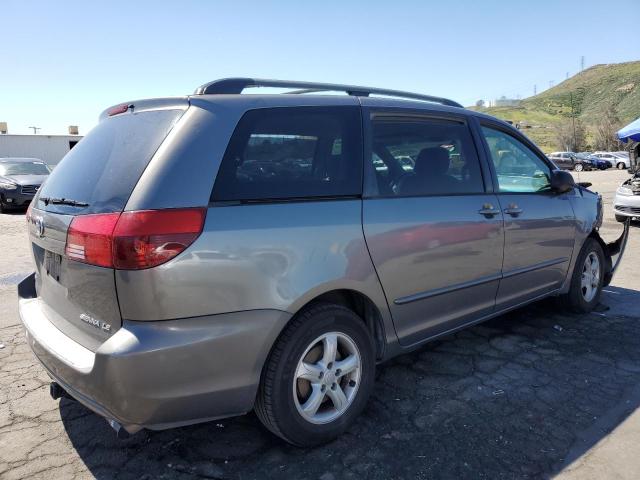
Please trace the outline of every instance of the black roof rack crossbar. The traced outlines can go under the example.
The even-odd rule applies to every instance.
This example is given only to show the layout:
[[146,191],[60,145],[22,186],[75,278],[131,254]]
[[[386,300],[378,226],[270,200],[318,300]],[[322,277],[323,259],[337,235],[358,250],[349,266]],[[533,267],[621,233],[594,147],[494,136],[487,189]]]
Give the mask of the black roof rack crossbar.
[[367,96],[374,94],[400,98],[405,98],[426,101],[450,106],[464,108],[458,102],[444,98],[395,90],[338,84],[263,79],[245,78],[227,78],[212,81],[197,88],[194,94],[198,95],[205,94],[241,94],[244,89],[252,87],[267,87],[300,89],[288,93],[300,94],[331,91],[336,92],[344,92],[353,96]]

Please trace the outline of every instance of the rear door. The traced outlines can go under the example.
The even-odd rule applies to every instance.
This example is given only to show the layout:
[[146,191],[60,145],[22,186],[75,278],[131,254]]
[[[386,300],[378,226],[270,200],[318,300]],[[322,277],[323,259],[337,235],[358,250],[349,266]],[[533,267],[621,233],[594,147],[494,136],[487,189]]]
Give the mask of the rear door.
[[498,293],[496,304],[497,309],[507,308],[543,295],[560,287],[566,276],[573,250],[576,232],[576,222],[570,198],[574,193],[557,194],[549,189],[549,180],[552,166],[526,139],[518,137],[506,127],[496,123],[482,121],[481,129],[488,155],[492,160],[495,186],[497,185],[499,203],[504,214],[504,228],[505,242],[503,276]]
[[570,168],[570,165],[568,161],[568,157],[565,157],[566,154],[560,153],[559,154],[552,156],[551,159],[555,164],[558,168],[565,169]]
[[[503,255],[503,220],[496,196],[487,192],[487,171],[480,161],[465,117],[437,114],[433,116],[364,108],[364,118],[368,119],[365,150],[366,194],[363,203],[363,225],[367,245],[386,295],[401,344],[409,345],[454,328],[492,312],[500,278]],[[413,165],[400,161],[404,157],[412,158]]]
[[[126,113],[104,119],[68,153],[47,179],[33,203],[28,216],[28,229],[36,270],[36,287],[43,311],[50,321],[67,335],[93,351],[122,325],[115,288],[114,270],[79,260],[85,256],[85,249],[66,244],[69,228],[74,219],[81,217],[85,220],[98,219],[98,215],[118,214],[122,211],[141,174],[168,133],[181,116],[187,106],[186,102],[163,110],[145,109],[143,105],[128,108]],[[100,248],[100,239],[95,237],[93,247]]]

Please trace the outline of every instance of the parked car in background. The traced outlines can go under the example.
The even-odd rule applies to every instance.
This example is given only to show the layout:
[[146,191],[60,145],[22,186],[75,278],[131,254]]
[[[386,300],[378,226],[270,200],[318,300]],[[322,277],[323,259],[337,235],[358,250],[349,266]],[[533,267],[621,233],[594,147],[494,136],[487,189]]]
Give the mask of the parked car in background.
[[630,165],[629,157],[628,154],[619,154],[615,152],[601,152],[593,152],[592,156],[609,161],[614,166],[618,169],[628,169]]
[[50,173],[48,166],[41,160],[33,158],[14,158],[6,157],[0,159],[0,211],[3,212],[23,208],[27,208],[42,184]]
[[547,155],[549,159],[553,161],[559,168],[567,170],[574,170],[578,172],[585,170],[591,170],[594,166],[591,160],[578,157],[574,152],[553,152]]
[[408,171],[414,171],[413,170],[415,166],[415,161],[412,157],[405,155],[401,155],[396,157],[398,160],[403,169],[403,170]]
[[[268,430],[297,446],[325,443],[347,430],[365,407],[374,385],[376,364],[419,347],[426,342],[548,296],[558,296],[566,307],[582,312],[592,311],[620,261],[629,227],[616,242],[606,244],[600,236],[602,198],[576,183],[570,173],[558,170],[532,142],[509,124],[442,98],[366,87],[238,78],[209,82],[190,96],[128,102],[105,110],[98,125],[61,161],[37,195],[27,215],[28,239],[36,271],[18,285],[19,310],[30,347],[53,379],[50,392],[55,399],[67,394],[107,419],[117,432],[171,428],[254,411]],[[242,95],[246,87],[292,88],[299,93]],[[349,95],[307,94],[299,91],[340,91]]]
[[587,161],[591,163],[593,169],[604,170],[608,169],[612,167],[612,163],[610,161],[596,157],[591,154],[578,153],[574,156],[582,161]]
[[617,190],[614,199],[614,211],[616,220],[621,222],[625,221],[630,217],[640,218],[640,174],[636,173],[634,176],[624,181]]

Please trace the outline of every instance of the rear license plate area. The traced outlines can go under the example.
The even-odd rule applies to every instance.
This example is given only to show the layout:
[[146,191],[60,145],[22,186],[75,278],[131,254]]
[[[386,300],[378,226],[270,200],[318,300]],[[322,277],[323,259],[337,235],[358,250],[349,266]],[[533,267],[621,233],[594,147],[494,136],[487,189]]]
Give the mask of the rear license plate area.
[[61,255],[45,250],[44,263],[44,267],[46,274],[53,278],[58,282],[60,281],[61,263]]

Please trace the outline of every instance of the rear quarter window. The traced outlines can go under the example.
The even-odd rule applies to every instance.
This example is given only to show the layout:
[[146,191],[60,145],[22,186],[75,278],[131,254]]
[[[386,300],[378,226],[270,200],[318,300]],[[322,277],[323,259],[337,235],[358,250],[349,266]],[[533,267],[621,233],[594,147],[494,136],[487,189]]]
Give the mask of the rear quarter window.
[[[53,171],[40,191],[38,207],[53,212],[73,214],[80,214],[114,212],[123,210],[125,205],[142,173],[158,148],[184,111],[180,110],[156,110],[110,117],[102,121],[68,153]],[[62,198],[89,204],[82,208],[63,205],[45,204],[44,198]]]
[[260,201],[360,195],[362,186],[361,123],[359,109],[354,107],[283,107],[253,110],[246,113],[239,122],[230,141],[219,170],[211,197],[211,201]]

